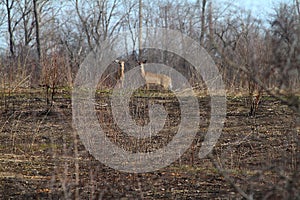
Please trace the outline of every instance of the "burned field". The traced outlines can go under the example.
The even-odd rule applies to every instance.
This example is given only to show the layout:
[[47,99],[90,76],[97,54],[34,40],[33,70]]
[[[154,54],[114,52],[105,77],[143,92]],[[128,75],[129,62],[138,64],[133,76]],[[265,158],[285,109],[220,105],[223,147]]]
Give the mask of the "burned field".
[[[190,148],[177,160],[169,166],[153,172],[136,174],[117,171],[104,165],[93,157],[85,148],[72,125],[72,116],[71,93],[66,91],[58,93],[52,106],[47,106],[42,92],[34,92],[20,92],[12,94],[6,94],[1,97],[0,142],[0,199],[9,199],[119,199],[198,199],[203,198],[218,199],[243,198],[243,192],[256,198],[276,199],[299,197],[299,129],[297,131],[296,114],[280,101],[268,96],[263,96],[255,117],[248,117],[249,107],[245,97],[228,97],[226,119],[222,133],[211,155],[202,160],[197,156],[209,124],[210,116],[210,97],[197,97],[200,109],[200,118],[199,129]],[[100,92],[96,94],[95,108],[99,122],[107,137],[115,144],[130,152],[152,152],[168,144],[177,132],[180,121],[180,107],[177,97],[157,94],[152,96],[138,94],[130,99],[130,114],[138,126],[148,125],[149,121],[149,104],[159,104],[163,106],[167,113],[166,121],[162,130],[149,138],[139,139],[127,135],[114,122],[110,105],[110,92]]]

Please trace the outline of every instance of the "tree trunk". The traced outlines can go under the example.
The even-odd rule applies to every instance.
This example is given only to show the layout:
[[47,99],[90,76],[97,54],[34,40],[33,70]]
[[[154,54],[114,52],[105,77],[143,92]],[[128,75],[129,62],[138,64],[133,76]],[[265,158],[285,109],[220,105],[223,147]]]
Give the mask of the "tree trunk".
[[139,39],[139,58],[140,62],[142,58],[142,35],[143,17],[142,11],[143,5],[142,0],[139,0],[139,37],[138,35]]
[[10,53],[12,58],[15,57],[14,46],[13,34],[12,23],[11,14],[11,10],[13,6],[14,1],[11,2],[9,6],[9,0],[6,0],[7,17],[9,37],[9,45]]
[[35,25],[36,39],[37,50],[38,58],[39,63],[41,59],[41,54],[40,39],[40,34],[39,29],[40,31],[39,24],[39,12],[37,2],[37,0],[33,0],[34,10]]
[[207,1],[206,0],[202,0],[201,15],[201,28],[200,41],[200,45],[203,46],[204,42],[204,38],[206,30],[205,23],[205,19],[206,5]]
[[38,0],[33,0],[34,12],[35,28],[36,42],[36,46],[37,54],[38,58],[36,66],[34,68],[32,74],[33,72],[32,82],[34,86],[39,83],[41,68],[41,59],[42,55],[41,53],[40,36],[40,32],[39,16],[40,18],[39,9],[37,3]]

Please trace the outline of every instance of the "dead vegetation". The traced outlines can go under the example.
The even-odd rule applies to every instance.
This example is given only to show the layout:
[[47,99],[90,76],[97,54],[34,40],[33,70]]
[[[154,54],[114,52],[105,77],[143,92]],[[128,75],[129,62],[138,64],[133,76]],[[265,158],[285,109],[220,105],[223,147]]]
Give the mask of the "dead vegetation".
[[[114,199],[118,198],[129,199],[135,198],[142,199],[231,198],[241,198],[243,194],[231,185],[237,186],[248,195],[256,199],[293,198],[299,196],[299,133],[296,127],[296,116],[293,111],[272,97],[264,96],[255,117],[249,117],[244,97],[228,98],[228,110],[224,130],[211,156],[204,159],[199,159],[197,153],[209,123],[209,97],[199,97],[201,120],[199,130],[192,146],[179,160],[167,167],[155,172],[138,174],[122,173],[103,165],[87,152],[79,140],[77,146],[78,157],[76,157],[71,110],[69,91],[60,93],[52,106],[45,109],[46,103],[39,92],[23,92],[11,94],[9,108],[1,109],[0,160],[0,192],[2,199],[11,199],[62,198],[66,199],[74,198],[77,190],[80,199]],[[96,107],[100,122],[109,138],[129,151],[152,151],[159,148],[170,140],[180,117],[175,97],[171,97],[162,99],[155,95],[152,99],[162,103],[168,112],[168,117],[164,129],[150,140],[135,140],[120,132],[112,120],[109,106]],[[144,124],[148,121],[146,98],[136,97],[132,98],[134,102],[131,107],[133,118],[140,119],[137,123]],[[99,93],[96,98],[99,104],[109,103],[109,95],[105,93]],[[79,181],[76,185],[75,173],[78,173]],[[76,172],[76,162],[80,170]],[[140,106],[138,110],[133,105]]]

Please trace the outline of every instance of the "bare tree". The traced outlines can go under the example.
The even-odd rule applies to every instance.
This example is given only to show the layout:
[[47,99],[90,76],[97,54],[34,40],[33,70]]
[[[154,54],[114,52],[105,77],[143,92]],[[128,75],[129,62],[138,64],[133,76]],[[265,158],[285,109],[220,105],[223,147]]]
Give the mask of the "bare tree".
[[[206,32],[205,20],[206,12],[206,6],[207,2],[206,0],[202,0],[201,11],[201,28],[200,41],[200,45],[204,46],[203,45],[204,41],[204,36]],[[200,1],[198,1],[199,3],[200,6]]]
[[14,47],[15,49],[14,36],[14,28],[18,22],[16,22],[13,26],[13,18],[12,18],[14,5],[15,1],[13,0],[5,0],[5,4],[7,13],[7,21],[9,37],[9,45],[10,53],[12,57],[15,57],[15,52]]
[[297,10],[298,10],[295,6],[286,4],[281,4],[279,8],[277,9],[275,14],[272,18],[271,23],[271,32],[273,51],[274,59],[272,60],[272,64],[277,70],[281,76],[278,81],[278,85],[279,89],[290,91],[299,83],[299,75],[300,71],[299,67],[299,62],[297,56],[300,54],[299,17],[297,14]]
[[18,11],[20,12],[20,16],[22,24],[20,28],[19,28],[23,33],[23,37],[24,45],[25,49],[28,49],[30,44],[34,38],[34,24],[33,5],[32,1],[26,0],[22,1],[18,1],[16,2],[18,6]]
[[38,61],[40,65],[41,55],[42,57],[41,52],[40,35],[40,15],[38,6],[39,6],[37,2],[39,0],[33,0],[34,17],[35,21],[35,32],[36,42],[36,46],[38,57]]
[[122,23],[130,12],[133,6],[126,11],[122,11],[120,2],[116,0],[110,1],[106,0],[102,1],[84,1],[75,0],[75,7],[78,18],[79,16],[80,27],[84,33],[87,41],[87,43],[90,49],[93,49],[95,45],[101,44],[99,43],[105,40],[113,34],[120,28]]
[[143,27],[143,4],[142,0],[139,0],[139,37],[138,35],[139,39],[139,60],[141,60],[142,56],[142,37],[143,29],[142,31]]

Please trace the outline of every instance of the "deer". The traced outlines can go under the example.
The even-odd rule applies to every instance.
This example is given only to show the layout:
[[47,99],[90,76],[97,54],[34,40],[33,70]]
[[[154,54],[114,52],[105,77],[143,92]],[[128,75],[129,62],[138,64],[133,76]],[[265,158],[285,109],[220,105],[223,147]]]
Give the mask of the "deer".
[[261,96],[261,94],[259,93],[257,94],[256,94],[252,96],[252,100],[249,114],[251,116],[255,116],[256,114],[256,112],[258,108],[260,102]]
[[255,83],[250,84],[249,82],[250,99],[251,97],[251,102],[249,114],[249,116],[255,116],[258,108],[261,101],[262,93],[262,89]]
[[119,64],[120,68],[118,69],[117,78],[118,79],[120,79],[121,86],[123,89],[123,84],[125,76],[124,73],[125,65],[125,61],[117,60],[114,61]]
[[139,66],[140,64],[141,75],[145,81],[146,87],[148,91],[149,89],[149,85],[152,84],[157,84],[162,86],[164,90],[172,89],[172,87],[171,78],[169,76],[161,74],[157,74],[149,72],[145,72],[144,65],[147,62],[145,61],[141,62],[138,62]]

